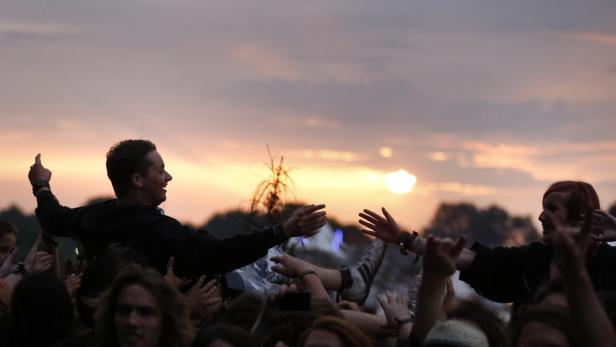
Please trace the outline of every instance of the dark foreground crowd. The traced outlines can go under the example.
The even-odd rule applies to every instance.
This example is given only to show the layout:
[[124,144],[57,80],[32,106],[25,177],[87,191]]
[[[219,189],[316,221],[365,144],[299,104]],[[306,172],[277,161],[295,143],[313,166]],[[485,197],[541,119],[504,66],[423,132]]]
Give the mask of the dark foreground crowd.
[[[466,249],[464,237],[455,240],[426,237],[402,229],[384,207],[379,213],[365,209],[359,214],[364,233],[375,237],[359,263],[338,269],[324,268],[287,254],[273,257],[271,270],[287,278],[273,290],[258,292],[241,291],[242,278],[234,270],[262,259],[269,249],[294,237],[310,237],[326,223],[325,205],[308,205],[295,210],[286,221],[265,229],[218,240],[206,231],[192,229],[165,215],[158,207],[166,198],[166,186],[172,178],[154,144],[145,140],[125,140],[113,146],[107,154],[106,169],[117,199],[75,208],[63,207],[51,191],[51,171],[44,167],[38,154],[28,174],[37,203],[36,215],[44,232],[39,235],[23,262],[18,262],[15,245],[18,231],[8,222],[0,219],[0,346],[213,346],[313,346],[616,346],[616,249],[606,243],[616,239],[616,218],[602,211],[594,188],[586,182],[564,181],[553,183],[543,195],[543,209],[539,217],[543,228],[543,240],[522,246],[489,248],[477,242]],[[370,313],[362,309],[375,275],[379,269],[388,243],[396,245],[402,254],[416,253],[422,256],[422,272],[401,292],[382,292],[376,297],[383,314]],[[79,243],[80,259],[77,264],[59,264],[54,236],[72,237]],[[479,296],[472,300],[457,300],[450,277],[460,270],[460,279],[473,287]],[[511,317],[507,321],[481,303],[480,296],[497,302],[510,303]]]

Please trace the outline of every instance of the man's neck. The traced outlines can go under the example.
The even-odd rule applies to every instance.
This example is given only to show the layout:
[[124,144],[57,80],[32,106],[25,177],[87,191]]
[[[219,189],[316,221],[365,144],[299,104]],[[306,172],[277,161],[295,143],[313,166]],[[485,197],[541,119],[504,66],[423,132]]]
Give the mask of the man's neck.
[[118,206],[119,206],[125,207],[130,206],[156,207],[149,201],[142,196],[142,195],[134,193],[127,193],[126,195],[117,198],[117,202]]

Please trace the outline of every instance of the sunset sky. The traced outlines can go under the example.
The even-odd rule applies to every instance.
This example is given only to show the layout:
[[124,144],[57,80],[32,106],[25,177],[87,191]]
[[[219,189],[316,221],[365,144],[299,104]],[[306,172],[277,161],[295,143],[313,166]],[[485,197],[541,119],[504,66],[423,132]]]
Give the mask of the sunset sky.
[[[199,225],[214,213],[233,208],[245,208],[258,182],[264,178],[268,144],[273,155],[284,155],[295,183],[295,195],[300,201],[326,203],[329,214],[351,223],[362,208],[388,207],[405,227],[420,229],[428,223],[439,202],[469,201],[484,207],[495,202],[511,212],[536,217],[540,211],[542,193],[553,180],[584,179],[596,186],[604,208],[616,200],[616,4],[613,0],[461,1],[188,1],[132,0],[128,1],[0,0],[0,209],[14,203],[30,213],[36,205],[25,175],[36,153],[42,153],[43,163],[53,171],[52,188],[62,203],[74,207],[92,197],[112,193],[104,168],[105,153],[113,143],[126,138],[148,138],[156,143],[173,178],[163,207],[170,216]],[[403,169],[416,177],[417,183],[409,193],[395,194],[384,185],[385,174]]]

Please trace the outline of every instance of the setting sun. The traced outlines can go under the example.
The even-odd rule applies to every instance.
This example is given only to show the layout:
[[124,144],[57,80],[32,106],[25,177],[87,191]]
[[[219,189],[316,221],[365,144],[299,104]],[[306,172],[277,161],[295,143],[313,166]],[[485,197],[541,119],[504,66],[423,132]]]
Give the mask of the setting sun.
[[386,186],[390,191],[394,193],[399,194],[409,193],[417,182],[417,177],[409,173],[405,170],[402,169],[388,173],[384,177],[384,182]]

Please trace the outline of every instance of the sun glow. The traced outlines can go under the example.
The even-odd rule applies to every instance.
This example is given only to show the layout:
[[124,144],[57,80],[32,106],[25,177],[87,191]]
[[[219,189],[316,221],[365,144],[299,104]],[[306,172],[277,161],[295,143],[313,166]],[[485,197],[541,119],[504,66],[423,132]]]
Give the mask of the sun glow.
[[417,181],[417,177],[409,173],[405,170],[402,169],[388,173],[384,177],[384,182],[387,188],[392,192],[396,194],[402,194],[409,193],[413,188]]

